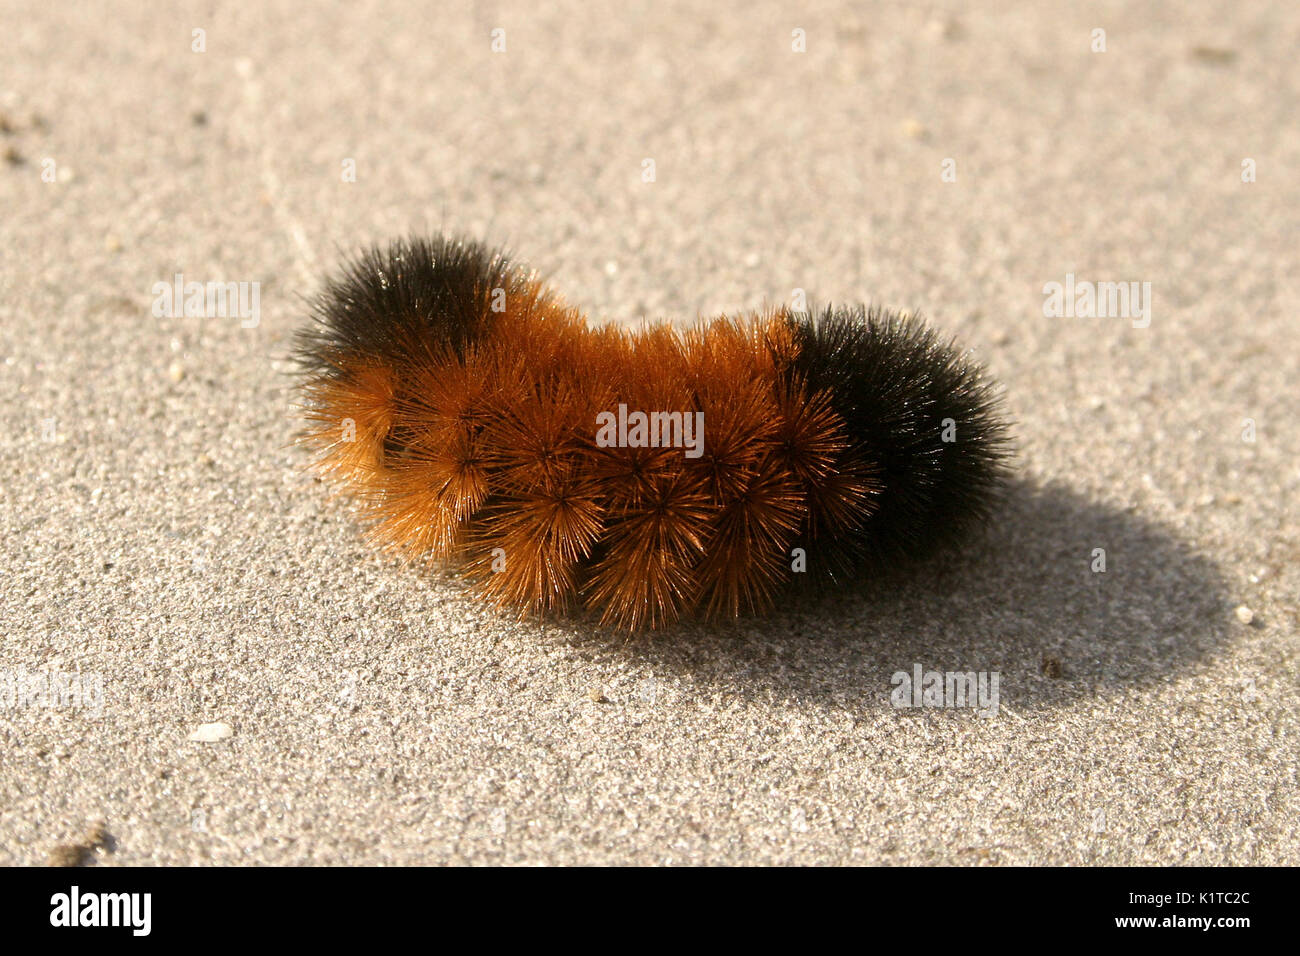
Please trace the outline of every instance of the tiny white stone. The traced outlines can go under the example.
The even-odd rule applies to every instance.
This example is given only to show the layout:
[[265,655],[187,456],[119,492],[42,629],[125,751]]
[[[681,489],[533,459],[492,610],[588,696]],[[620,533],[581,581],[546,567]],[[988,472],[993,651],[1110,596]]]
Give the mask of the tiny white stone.
[[1253,620],[1253,611],[1245,605],[1239,605],[1235,610],[1235,614],[1237,618],[1242,624],[1247,625],[1251,624]]
[[231,726],[222,722],[201,724],[189,737],[190,741],[209,742],[215,742],[231,737],[234,732]]

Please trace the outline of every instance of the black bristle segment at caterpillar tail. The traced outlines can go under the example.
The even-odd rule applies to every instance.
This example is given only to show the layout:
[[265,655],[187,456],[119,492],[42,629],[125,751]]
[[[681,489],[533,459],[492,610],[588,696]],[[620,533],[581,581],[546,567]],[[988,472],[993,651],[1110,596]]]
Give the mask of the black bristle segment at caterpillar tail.
[[923,556],[952,542],[987,516],[1008,473],[1009,431],[1000,413],[995,389],[980,367],[919,319],[856,305],[788,315],[795,343],[794,357],[785,370],[813,393],[825,395],[845,426],[860,460],[866,463],[875,485],[874,506],[866,521],[829,536],[819,546],[824,570],[834,576]]
[[316,450],[318,468],[357,500],[372,538],[404,557],[450,563],[463,569],[485,601],[523,615],[590,611],[605,625],[633,631],[663,627],[693,612],[717,620],[766,610],[785,587],[813,581],[850,584],[853,572],[925,553],[984,516],[1005,469],[1006,437],[990,389],[975,366],[918,322],[874,310],[828,309],[814,317],[781,309],[702,324],[692,329],[593,327],[530,274],[478,244],[442,239],[397,242],[356,259],[317,298],[311,327],[297,338],[309,424],[301,440]]

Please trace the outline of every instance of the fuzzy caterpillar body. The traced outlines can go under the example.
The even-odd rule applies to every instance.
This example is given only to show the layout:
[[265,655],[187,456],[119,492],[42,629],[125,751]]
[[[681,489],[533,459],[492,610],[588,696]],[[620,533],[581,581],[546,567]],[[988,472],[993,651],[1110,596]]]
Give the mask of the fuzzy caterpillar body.
[[1007,435],[983,372],[921,323],[882,311],[840,308],[800,315],[783,308],[716,320],[691,329],[594,327],[528,272],[477,243],[439,238],[398,242],[362,254],[324,287],[297,342],[309,425],[302,438],[317,451],[319,469],[357,499],[376,539],[404,556],[454,563],[492,603],[526,614],[591,609],[606,624],[632,630],[661,627],[693,612],[720,619],[765,609],[782,588],[802,579],[841,584],[863,569],[926,553],[985,516],[1005,470]]

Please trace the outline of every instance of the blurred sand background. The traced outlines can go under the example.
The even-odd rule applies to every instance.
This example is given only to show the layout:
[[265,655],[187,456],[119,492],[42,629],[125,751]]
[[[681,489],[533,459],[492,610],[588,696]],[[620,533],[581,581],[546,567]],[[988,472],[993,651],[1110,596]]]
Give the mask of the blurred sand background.
[[[80,674],[103,687],[102,709],[0,702],[0,863],[197,864],[636,863],[1297,864],[1297,584],[1297,239],[1300,234],[1300,8],[1292,3],[470,4],[53,4],[0,2],[0,610],[0,675]],[[826,602],[724,627],[691,626],[629,644],[577,622],[511,623],[475,605],[455,579],[405,567],[367,547],[348,507],[302,470],[287,353],[317,278],[357,244],[445,228],[507,245],[594,317],[616,321],[694,317],[808,296],[915,309],[971,347],[1002,382],[1018,445],[1018,480],[988,531],[955,556]],[[892,709],[890,675],[914,666],[1001,673],[998,715]],[[1151,319],[1043,317],[1043,285],[1066,278],[1151,282]],[[154,317],[152,286],[174,277],[260,283],[260,319]],[[190,740],[203,724],[226,724],[224,740]]]

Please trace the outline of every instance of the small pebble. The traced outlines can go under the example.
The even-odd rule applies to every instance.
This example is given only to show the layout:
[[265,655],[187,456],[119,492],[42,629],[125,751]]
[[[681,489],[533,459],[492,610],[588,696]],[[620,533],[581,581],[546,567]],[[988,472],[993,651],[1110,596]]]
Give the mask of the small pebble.
[[1235,611],[1235,615],[1239,622],[1245,625],[1250,625],[1254,618],[1253,611],[1247,606],[1243,604],[1236,607]]
[[168,373],[171,380],[176,383],[181,382],[184,378],[186,373],[184,367],[178,362],[174,362],[169,366]]
[[913,118],[909,118],[902,123],[902,132],[909,138],[916,140],[921,140],[927,137],[927,129],[921,122]]
[[189,737],[190,741],[207,742],[214,742],[226,739],[232,736],[234,732],[229,724],[219,722],[201,724]]
[[70,844],[63,844],[55,847],[47,857],[46,866],[51,867],[79,867],[88,862],[90,854],[84,847]]

